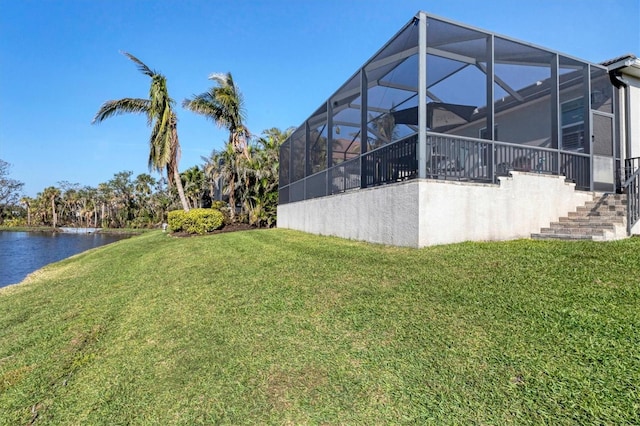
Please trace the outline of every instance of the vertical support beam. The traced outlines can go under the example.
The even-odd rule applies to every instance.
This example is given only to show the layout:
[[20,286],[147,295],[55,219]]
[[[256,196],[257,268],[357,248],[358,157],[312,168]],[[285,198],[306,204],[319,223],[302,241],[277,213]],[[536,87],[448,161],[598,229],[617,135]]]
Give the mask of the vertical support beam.
[[423,12],[419,12],[418,17],[418,25],[419,29],[418,36],[418,52],[419,58],[418,71],[419,75],[418,82],[418,144],[417,150],[418,170],[418,178],[422,179],[426,179],[427,145],[427,53],[427,15]]
[[288,137],[289,143],[289,194],[291,194],[291,190],[290,189],[293,182],[293,175],[294,171],[293,158],[294,158],[293,151],[294,144],[293,143],[293,135],[295,131]]
[[[489,34],[486,41],[486,91],[487,113],[486,122],[488,139],[495,142],[495,96],[494,92],[495,70],[494,34]],[[493,183],[496,183],[495,169],[496,155],[495,144],[491,143],[489,147],[486,148],[491,150],[486,157],[489,160],[485,167],[487,167],[487,173],[491,178]]]
[[307,178],[311,173],[310,156],[310,129],[308,120],[304,122],[305,130],[305,137],[304,135],[305,140],[304,147],[305,145],[304,160],[304,200],[308,199],[307,190],[307,186],[309,182]]
[[333,111],[332,101],[330,97],[327,101],[327,145],[326,149],[327,155],[326,191],[326,195],[331,195],[332,191],[332,185],[333,173],[332,169],[333,163]]
[[366,176],[366,169],[365,154],[367,153],[368,145],[368,131],[367,122],[368,100],[368,83],[367,74],[364,67],[360,71],[360,95],[361,99],[360,124],[360,174],[361,178],[360,183],[361,188],[365,188],[367,183]]
[[310,141],[310,128],[308,120],[305,123],[305,178],[312,174],[312,169],[310,159],[310,148],[311,150]]
[[551,91],[550,95],[551,107],[551,147],[556,148],[555,159],[555,163],[553,166],[553,173],[560,175],[560,132],[561,128],[560,121],[560,115],[559,82],[559,55],[554,53],[551,61]]
[[593,149],[593,130],[591,121],[591,88],[590,69],[590,65],[587,64],[587,66],[583,68],[583,75],[584,89],[583,93],[584,105],[584,129],[586,141],[585,146],[588,147],[589,155],[590,190],[594,191],[594,172]]
[[488,139],[495,140],[495,131],[494,133],[495,121],[494,80],[494,34],[489,34],[486,41],[486,98],[487,106],[486,104],[487,117],[486,119],[487,133],[491,135]]

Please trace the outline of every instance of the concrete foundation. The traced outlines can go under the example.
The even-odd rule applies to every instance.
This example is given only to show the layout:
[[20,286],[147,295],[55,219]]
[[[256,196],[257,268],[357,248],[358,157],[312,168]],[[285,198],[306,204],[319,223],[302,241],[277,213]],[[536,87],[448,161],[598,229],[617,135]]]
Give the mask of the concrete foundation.
[[498,185],[432,180],[414,180],[282,205],[278,206],[278,227],[298,230],[321,235],[330,235],[351,239],[391,245],[418,247],[467,241],[507,240],[527,237],[593,198],[593,193],[576,191],[574,183],[566,183],[564,177],[521,172],[512,172],[510,177],[501,177]]

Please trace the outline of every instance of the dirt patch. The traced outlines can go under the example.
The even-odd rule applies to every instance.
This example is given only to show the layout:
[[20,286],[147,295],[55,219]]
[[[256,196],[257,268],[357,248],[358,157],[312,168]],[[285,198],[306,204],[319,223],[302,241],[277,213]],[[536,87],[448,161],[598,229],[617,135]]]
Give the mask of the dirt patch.
[[313,405],[318,395],[319,390],[328,384],[328,376],[325,370],[313,367],[308,367],[298,370],[294,370],[274,369],[267,378],[266,389],[267,395],[269,402],[273,408],[279,411],[286,411],[291,409],[291,407],[302,400],[309,399]]

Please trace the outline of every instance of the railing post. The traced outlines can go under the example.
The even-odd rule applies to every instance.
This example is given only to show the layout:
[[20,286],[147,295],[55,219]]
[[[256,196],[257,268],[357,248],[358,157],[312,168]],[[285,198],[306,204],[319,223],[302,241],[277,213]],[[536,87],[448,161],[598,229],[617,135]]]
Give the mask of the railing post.
[[490,143],[491,155],[491,160],[487,166],[488,168],[487,172],[491,178],[492,183],[497,183],[497,180],[495,172],[496,168],[497,156],[497,151],[493,139]]

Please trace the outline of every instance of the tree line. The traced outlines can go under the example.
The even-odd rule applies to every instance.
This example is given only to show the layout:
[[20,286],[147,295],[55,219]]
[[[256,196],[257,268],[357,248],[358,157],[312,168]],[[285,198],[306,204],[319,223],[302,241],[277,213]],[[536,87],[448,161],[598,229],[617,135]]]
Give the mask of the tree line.
[[133,55],[123,52],[151,82],[148,98],[127,98],[105,101],[94,117],[92,123],[97,124],[113,116],[130,113],[144,115],[150,128],[148,165],[150,172],[158,172],[161,176],[159,180],[146,173],[134,177],[131,171],[117,172],[112,179],[95,187],[66,182],[46,188],[33,198],[21,196],[22,183],[9,178],[9,164],[0,159],[0,223],[7,225],[48,226],[70,226],[110,228],[158,226],[166,220],[167,212],[171,210],[210,207],[215,200],[225,200],[228,204],[229,220],[262,227],[275,225],[277,208],[279,148],[293,130],[268,129],[258,136],[251,133],[245,125],[246,115],[243,96],[230,73],[213,73],[208,78],[215,83],[208,91],[184,100],[181,105],[186,109],[202,116],[228,131],[229,137],[222,149],[213,151],[209,157],[203,157],[203,164],[194,166],[180,173],[179,168],[180,149],[174,100],[169,96],[166,77],[146,65]]

